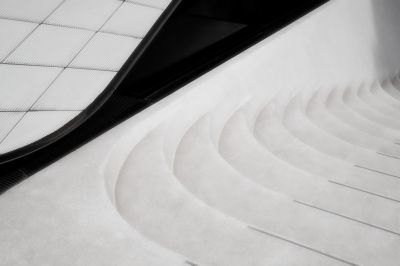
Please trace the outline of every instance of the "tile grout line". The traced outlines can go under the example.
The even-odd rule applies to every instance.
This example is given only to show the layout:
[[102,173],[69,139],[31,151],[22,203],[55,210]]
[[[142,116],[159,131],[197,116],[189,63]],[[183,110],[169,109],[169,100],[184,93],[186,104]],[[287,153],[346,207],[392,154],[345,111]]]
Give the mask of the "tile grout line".
[[33,104],[31,104],[27,111],[24,112],[24,113],[14,126],[12,128],[0,142],[0,146],[12,132],[20,123],[27,114],[32,112],[31,108],[33,107],[44,94],[54,83],[62,73],[63,71],[62,69],[56,76],[49,84],[45,89],[44,91]]
[[109,31],[100,30],[99,33],[110,34],[123,37],[127,37],[135,39],[139,39],[141,40],[145,37],[141,36],[137,36],[126,34],[121,33],[117,33]]
[[394,231],[378,226],[359,220],[353,218],[348,216],[344,215],[331,211],[323,209],[319,207],[302,202],[297,200],[293,200],[295,203],[311,208],[318,210],[337,216],[341,217],[345,219],[353,221],[367,226],[390,233],[395,235],[400,236],[400,233]]
[[[83,30],[85,31],[96,32],[96,30],[93,30],[88,28],[76,26],[65,25],[61,24],[57,24],[44,22],[40,24],[36,23],[38,22],[23,20],[8,18],[0,17],[0,19],[15,21],[30,23],[37,24],[37,25],[33,31],[32,29],[32,33],[38,26],[42,25],[58,27],[70,29]],[[97,32],[111,34],[124,37],[128,37],[138,39],[143,39],[143,37],[142,36],[138,36],[126,34],[116,33],[118,32],[106,31],[101,30]]]
[[119,6],[115,8],[115,9],[109,16],[101,26],[95,31],[94,31],[92,35],[87,41],[81,48],[64,68],[65,69],[69,67],[73,62],[87,46],[93,39],[101,30],[105,25],[115,14],[121,7],[125,1],[126,0],[123,0],[119,5]]
[[[22,66],[33,67],[37,67],[54,68],[58,68],[62,69],[66,67],[65,66],[57,65],[52,65],[34,64],[21,63],[13,62],[10,62],[6,63],[0,63],[0,65]],[[68,69],[88,70],[99,71],[110,72],[117,73],[118,71],[119,70],[111,69],[102,69],[98,68],[82,67],[69,66]]]
[[[63,0],[38,24],[34,28],[31,32],[26,35],[4,58],[0,63],[5,65],[5,62],[38,28],[39,26],[44,25],[57,26],[67,28],[71,28],[92,31],[93,33],[92,35],[70,61],[67,66],[60,67],[58,68],[62,68],[55,78],[30,106],[27,111],[20,111],[25,113],[21,117],[0,141],[0,145],[6,140],[11,133],[20,123],[27,114],[29,112],[36,111],[40,110],[32,110],[33,106],[39,101],[48,90],[56,81],[65,70],[65,69],[70,68],[80,69],[95,70],[114,72],[119,72],[117,71],[109,70],[84,68],[74,67],[69,67],[78,56],[92,40],[102,29],[106,24],[115,14],[127,0],[122,0],[119,5],[99,28],[98,30],[94,31],[89,29],[59,25],[44,22],[61,7],[67,0]],[[103,33],[134,38],[139,39],[144,39],[141,37],[133,36],[104,31]],[[127,3],[140,5],[161,10],[165,10],[163,9],[147,5],[131,2]],[[3,18],[10,20],[22,21],[31,23],[35,23],[37,22],[29,21],[19,20],[8,18]],[[6,64],[9,65],[24,65],[28,66],[28,64],[17,64]]]
[[111,14],[106,20],[99,28],[99,29],[94,32],[92,32],[92,36],[87,40],[75,55],[69,62],[66,66],[64,66],[55,78],[46,89],[43,90],[43,91],[29,108],[28,111],[29,113],[35,105],[46,93],[49,89],[64,72],[74,61],[93,39],[96,35],[103,27],[114,15],[117,11],[122,5],[125,1],[125,0],[124,0]]
[[147,4],[141,3],[139,3],[133,0],[118,0],[120,1],[127,2],[125,3],[131,4],[138,5],[151,8],[161,10],[165,10],[165,8],[162,8]]
[[99,28],[99,29],[95,31],[92,35],[69,62],[66,66],[63,67],[63,68],[53,81],[50,84],[38,97],[35,102],[31,105],[28,111],[28,112],[31,111],[33,106],[45,95],[48,90],[55,82],[60,76],[73,62],[87,46],[104,26],[115,14],[118,11],[125,1],[125,0],[109,15],[109,16],[105,21]]
[[15,113],[32,112],[81,112],[84,110],[76,109],[41,109],[34,109],[27,111],[29,110],[1,110],[0,108],[0,113]]
[[[66,0],[62,0],[44,19],[38,24],[34,27],[34,29],[23,38],[24,39],[20,41],[4,58],[1,62],[2,63],[6,61],[24,42],[37,30],[40,25],[41,25],[53,14],[64,4]],[[0,143],[1,145],[1,141]]]
[[[64,4],[66,0],[62,0],[43,20],[19,43],[17,45],[1,62],[2,63],[6,61],[25,41],[32,35],[39,26],[43,23],[59,8]],[[14,130],[20,123],[25,116],[26,116],[27,112],[25,112],[21,117],[7,133],[0,141],[0,145],[5,141]],[[58,74],[57,77],[59,76]]]
[[40,25],[41,24],[38,24],[32,29],[33,30],[29,32],[15,47],[3,58],[4,59],[0,61],[0,63],[4,63],[20,46],[33,34]]
[[104,26],[114,15],[119,9],[125,1],[125,0],[110,14],[110,15],[105,21],[99,28],[99,29],[92,33],[92,35],[79,50],[66,66],[64,66],[60,72],[45,90],[41,93],[33,104],[29,107],[28,112],[32,110],[33,106],[45,95],[48,90],[56,81],[61,75],[73,62],[79,55],[87,46]]
[[[55,78],[47,87],[38,97],[28,109],[28,111],[24,113],[21,117],[11,129],[0,142],[0,145],[4,142],[11,133],[20,123],[26,115],[27,113],[31,111],[32,108],[41,98],[55,82],[58,78],[64,71],[73,61],[88,44],[94,37],[99,31],[111,18],[122,5],[125,1],[126,0],[123,0],[119,6],[114,10],[108,18],[101,26],[97,31],[93,33],[91,37],[88,40],[81,48],[77,53],[70,61],[68,65],[64,67],[63,68],[56,76]],[[34,30],[26,37],[25,37],[24,41],[44,22],[67,0],[63,0],[42,22],[36,26]],[[3,60],[4,62],[23,42],[23,41]]]
[[19,124],[23,117],[25,117],[25,116],[27,112],[24,112],[24,113],[13,126],[1,140],[0,138],[0,145],[2,144],[11,133],[17,126]]
[[249,225],[250,226],[247,226],[249,229],[254,231],[260,233],[282,240],[295,245],[306,249],[312,251],[316,253],[330,258],[341,262],[350,265],[355,266],[359,266],[359,265],[354,263],[340,258],[329,254],[300,243],[275,234],[270,233],[265,231]]

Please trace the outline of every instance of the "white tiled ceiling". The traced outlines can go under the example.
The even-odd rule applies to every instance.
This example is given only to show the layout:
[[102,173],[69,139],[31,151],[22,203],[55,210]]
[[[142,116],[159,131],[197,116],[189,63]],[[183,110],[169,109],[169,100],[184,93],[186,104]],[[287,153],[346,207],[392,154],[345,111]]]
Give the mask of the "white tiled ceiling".
[[24,112],[0,112],[0,121],[1,119],[0,128],[0,140],[1,142],[18,122],[22,117],[24,114]]
[[72,67],[81,68],[101,69],[105,70],[118,71],[129,56],[135,49],[140,42],[141,39],[100,32],[93,38],[75,59],[71,64]]
[[38,24],[32,23],[19,21],[4,19],[0,19],[0,34],[1,38],[0,47],[0,61],[2,61],[9,53],[13,51],[18,44],[31,32],[32,32]]
[[110,0],[0,0],[0,154],[5,153],[24,146],[42,138],[61,127],[82,111],[95,100],[98,95],[104,90],[157,20],[171,0],[138,0],[132,1]]
[[5,62],[10,63],[36,65],[59,66],[67,66],[93,34],[92,32],[78,29],[66,28],[57,26],[41,25],[15,50]]
[[39,111],[37,112],[27,112],[24,116],[4,140],[0,146],[0,153],[4,153],[8,151],[13,150],[31,143],[38,140],[47,135],[62,127],[66,123],[76,116],[80,112],[68,111]]
[[129,2],[136,3],[153,7],[158,7],[156,8],[164,9],[168,6],[171,1],[169,0],[128,0],[125,2]]
[[103,90],[115,75],[115,72],[91,70],[75,69],[66,69],[54,83],[49,88],[33,107],[34,110],[82,110],[92,102]]
[[159,17],[162,12],[162,10],[156,8],[125,2],[116,12],[114,16],[106,23],[103,29],[104,31],[113,32],[130,36],[135,37],[139,37],[143,38],[150,29],[154,22]]
[[0,17],[9,18],[19,20],[30,21],[39,23],[46,19],[54,10],[58,8],[61,3],[65,1],[62,0],[0,0]]
[[54,24],[73,27],[81,27],[86,29],[95,30],[99,30],[104,23],[110,18],[111,14],[117,10],[120,2],[116,1],[104,0],[66,0],[46,21],[46,23]]
[[20,65],[0,65],[0,111],[27,111],[44,92],[62,70],[61,68],[47,67],[41,67],[37,66],[31,67]]

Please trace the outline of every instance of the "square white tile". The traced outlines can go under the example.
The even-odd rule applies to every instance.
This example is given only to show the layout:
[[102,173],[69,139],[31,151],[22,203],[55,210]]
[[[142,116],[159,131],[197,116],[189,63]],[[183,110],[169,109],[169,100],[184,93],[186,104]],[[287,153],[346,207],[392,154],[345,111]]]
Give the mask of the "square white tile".
[[86,43],[93,34],[93,32],[84,30],[74,29],[56,26],[45,25],[41,25],[22,43],[20,47],[15,50],[5,61],[9,63],[30,64],[35,65],[58,66],[67,66],[69,63]]
[[141,4],[150,6],[155,7],[162,9],[165,9],[171,2],[171,0],[127,0],[127,2],[129,2]]
[[0,17],[11,18],[30,21],[39,23],[46,19],[63,1],[64,0],[0,0]]
[[143,38],[151,28],[162,13],[163,11],[159,9],[154,8],[136,4],[125,2],[115,13],[112,18],[108,21],[102,29],[102,31],[110,32]]
[[51,15],[45,22],[52,24],[63,25],[88,29],[93,30],[98,30],[103,25],[116,9],[120,6],[121,2],[116,0],[66,0],[66,2]]
[[17,125],[3,141],[0,145],[0,154],[8,152],[32,143],[52,133],[64,125],[77,115],[80,113],[78,112],[65,112],[57,111],[55,112],[28,112],[21,120]]
[[55,79],[62,69],[61,68],[24,66],[0,64],[0,110],[15,111],[24,111],[28,110]]
[[24,114],[24,112],[0,112],[0,144],[2,141],[7,135],[13,127],[17,124],[20,119]]
[[39,100],[36,104],[33,109],[38,110],[83,110],[104,90],[115,75],[115,72],[74,69],[66,69]]
[[33,31],[37,24],[11,20],[5,19],[0,19],[0,61],[4,60],[7,55],[14,50],[20,42],[23,41],[26,36]]
[[129,37],[114,35],[116,34],[98,33],[96,35],[71,64],[71,67],[75,67],[96,69],[118,71],[135,49],[141,40]]

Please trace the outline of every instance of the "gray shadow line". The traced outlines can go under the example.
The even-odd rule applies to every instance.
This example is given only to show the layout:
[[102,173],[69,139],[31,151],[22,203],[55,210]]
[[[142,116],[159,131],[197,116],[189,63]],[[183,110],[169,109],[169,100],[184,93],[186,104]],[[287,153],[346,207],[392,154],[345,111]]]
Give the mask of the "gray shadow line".
[[260,229],[256,228],[252,226],[248,226],[248,228],[254,231],[273,237],[290,243],[296,245],[314,252],[319,254],[330,258],[344,263],[350,265],[355,266],[359,266],[359,265],[329,254],[324,252],[305,245],[289,239],[270,233]]
[[392,174],[386,173],[381,171],[366,167],[358,165],[354,165],[355,167],[366,170],[377,173],[388,176],[400,179],[400,176],[397,176]]
[[368,194],[385,199],[399,203],[400,203],[400,200],[399,200],[385,196],[372,192],[355,187],[348,185],[337,182],[335,181],[329,180],[327,181],[333,184],[348,188],[354,190]]
[[331,211],[323,209],[319,207],[315,206],[303,202],[297,201],[299,200],[294,200],[294,202],[310,208],[311,208],[337,216],[341,217],[345,219],[353,221],[367,226],[390,233],[395,235],[400,236],[400,233],[394,231],[378,226],[372,224],[359,220],[353,218],[348,216],[344,215]]

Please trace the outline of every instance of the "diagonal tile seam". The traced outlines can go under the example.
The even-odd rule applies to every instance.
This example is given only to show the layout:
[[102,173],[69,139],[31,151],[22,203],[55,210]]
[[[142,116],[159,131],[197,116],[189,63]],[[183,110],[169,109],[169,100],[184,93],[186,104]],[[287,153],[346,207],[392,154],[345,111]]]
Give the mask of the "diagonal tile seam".
[[162,10],[164,10],[164,8],[157,7],[149,4],[139,3],[133,0],[117,0],[120,1],[125,2],[131,4],[139,5],[151,8]]
[[71,64],[77,57],[87,46],[96,35],[104,26],[114,15],[120,8],[125,1],[125,0],[118,5],[118,6],[108,17],[98,30],[93,33],[92,35],[80,49],[70,61],[67,66],[63,67],[63,68],[53,81],[50,84],[39,96],[33,104],[29,107],[29,111],[31,111],[33,106],[37,103],[48,90],[54,83],[59,77]]
[[[118,6],[105,21],[98,30],[93,33],[92,35],[70,61],[67,66],[63,67],[62,69],[56,76],[53,80],[43,91],[33,103],[32,103],[27,112],[25,112],[12,128],[7,133],[4,138],[3,137],[0,141],[0,145],[2,144],[20,123],[23,120],[27,113],[31,111],[33,106],[37,103],[48,90],[55,82],[60,76],[71,64],[75,59],[90,42],[94,37],[104,26],[113,16],[121,7],[126,0],[123,0]],[[67,0],[63,0],[41,23],[37,25],[33,31],[25,37],[23,41],[21,41],[17,47],[8,55],[7,55],[3,61],[5,61],[23,42],[46,20]],[[45,137],[47,136],[42,136]]]
[[85,67],[71,66],[67,67],[62,65],[53,65],[35,64],[22,63],[12,62],[8,62],[6,63],[0,63],[0,65],[20,66],[35,67],[40,67],[55,68],[59,68],[61,69],[66,68],[71,69],[86,70],[90,70],[108,72],[112,72],[116,73],[119,71],[114,69],[99,68]]
[[[23,40],[18,43],[4,58],[1,62],[2,63],[6,61],[31,35],[35,32],[37,28],[55,12],[59,8],[63,5],[66,0],[62,0],[43,20],[38,24],[36,25],[34,29],[23,38]],[[4,142],[11,133],[17,126],[22,120],[25,117],[27,113],[26,111],[18,120],[14,125],[0,141],[0,145]],[[59,73],[56,78],[60,75]],[[33,105],[29,108],[30,109]],[[54,82],[53,80],[52,84]]]
[[12,127],[5,135],[4,137],[0,139],[0,145],[2,144],[11,133],[16,127],[22,119],[26,114],[26,110],[24,113]]
[[[1,62],[2,63],[6,61],[24,42],[37,30],[39,26],[43,24],[55,11],[63,5],[66,0],[62,0],[44,19],[34,27],[34,29],[25,36],[10,52],[5,56]],[[1,141],[0,143],[1,145]]]
[[[44,25],[58,27],[70,29],[74,29],[87,31],[92,32],[96,32],[96,30],[91,29],[83,27],[76,26],[72,26],[60,24],[44,22],[40,24],[37,23],[33,21],[24,20],[20,19],[15,19],[11,18],[3,17],[0,16],[0,19],[14,21],[24,22],[29,23],[33,23],[39,25]],[[98,31],[98,32],[111,34],[119,36],[134,38],[139,39],[143,39],[143,37],[142,36],[138,36],[127,34],[118,33],[110,31],[100,31],[102,30]],[[38,27],[37,25],[33,31]],[[26,36],[27,39],[30,36]],[[25,41],[25,40],[26,39],[22,40]],[[9,55],[6,56],[9,57]]]
[[79,112],[84,111],[81,109],[41,109],[23,110],[1,110],[0,108],[0,113],[15,113],[32,112]]
[[[115,14],[121,7],[125,2],[149,7],[158,9],[162,10],[164,9],[154,7],[149,5],[141,4],[124,0],[122,0],[118,6],[105,21],[98,30],[94,31],[87,29],[81,28],[84,30],[92,31],[93,33],[91,37],[88,40],[81,48],[70,61],[67,66],[62,67],[62,69],[55,78],[44,90],[28,109],[28,111],[20,111],[24,113],[21,117],[12,128],[5,136],[5,137],[0,140],[0,146],[5,140],[24,118],[28,112],[33,112],[32,108],[42,97],[60,76],[64,71],[65,69],[70,68],[75,68],[70,66],[73,61],[83,50],[94,37],[97,33],[102,32],[101,30],[104,26]],[[40,25],[49,25],[62,27],[69,28],[79,28],[77,27],[70,27],[61,25],[45,23],[46,20],[60,7],[64,4],[66,0],[61,1],[55,9],[38,24],[36,26],[30,33],[26,35],[22,41],[17,44],[14,48],[3,60],[0,64],[4,64],[5,61],[27,40]],[[124,34],[117,34],[112,32],[108,32],[104,31],[104,33],[113,34],[121,36],[129,37],[133,38],[142,39],[142,38],[136,36],[132,36]],[[101,70],[106,71],[119,72],[114,70],[110,70],[98,69]],[[16,64],[8,64],[11,65],[18,65]],[[11,18],[5,18],[11,20]],[[18,21],[24,21],[23,19]],[[30,22],[29,20],[24,22]],[[96,69],[90,69],[93,70],[98,70]],[[53,67],[58,67],[57,65]]]
[[0,146],[14,130],[20,123],[24,118],[26,115],[36,103],[43,95],[52,85],[56,81],[63,71],[63,70],[59,72],[53,80],[44,90],[40,96],[34,102],[29,108],[28,111],[24,112],[24,113],[21,117],[12,128],[13,129],[9,130],[5,137],[0,141]]

